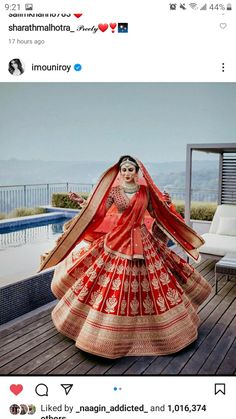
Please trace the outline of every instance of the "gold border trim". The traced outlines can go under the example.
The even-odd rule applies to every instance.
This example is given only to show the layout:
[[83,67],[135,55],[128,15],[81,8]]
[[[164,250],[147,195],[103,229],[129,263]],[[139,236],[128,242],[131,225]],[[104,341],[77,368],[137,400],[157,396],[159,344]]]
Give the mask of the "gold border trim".
[[137,255],[129,256],[127,255],[111,249],[107,246],[105,242],[106,242],[106,240],[105,238],[104,245],[104,250],[111,254],[113,254],[121,257],[121,258],[130,260],[137,259],[143,259],[143,260],[145,259],[143,255],[135,254]]
[[74,218],[72,224],[68,229],[60,238],[58,244],[54,247],[40,267],[39,272],[44,269],[54,266],[66,257],[80,238],[96,213],[102,200],[114,181],[117,175],[118,171],[118,163],[107,170],[101,177],[97,184],[94,188],[88,200],[88,204],[82,210],[79,215]]

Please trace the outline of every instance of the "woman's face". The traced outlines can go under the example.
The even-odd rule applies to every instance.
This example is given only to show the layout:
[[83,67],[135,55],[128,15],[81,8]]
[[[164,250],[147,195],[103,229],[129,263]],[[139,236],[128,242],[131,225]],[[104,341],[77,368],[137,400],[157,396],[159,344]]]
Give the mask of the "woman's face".
[[18,65],[16,61],[13,60],[11,63],[14,69],[18,69]]
[[136,173],[136,171],[135,166],[129,163],[126,163],[121,166],[120,171],[122,179],[123,180],[127,183],[133,183],[135,179]]

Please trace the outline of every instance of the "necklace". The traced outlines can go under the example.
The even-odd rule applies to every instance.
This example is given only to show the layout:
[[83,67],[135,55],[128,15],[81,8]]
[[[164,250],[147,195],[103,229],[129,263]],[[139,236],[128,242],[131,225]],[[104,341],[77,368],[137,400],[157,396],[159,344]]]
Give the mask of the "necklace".
[[124,192],[128,193],[132,194],[130,193],[134,193],[138,191],[139,189],[139,185],[135,184],[135,186],[131,187],[123,186],[123,188]]

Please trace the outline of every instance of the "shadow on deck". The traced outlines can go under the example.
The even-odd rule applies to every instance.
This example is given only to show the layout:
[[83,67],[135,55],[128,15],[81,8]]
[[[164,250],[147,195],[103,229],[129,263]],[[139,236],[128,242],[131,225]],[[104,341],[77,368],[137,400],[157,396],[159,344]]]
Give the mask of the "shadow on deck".
[[[51,320],[50,314],[55,302],[49,304],[9,323],[0,327],[0,374],[5,375],[127,375],[233,375],[236,371],[236,340],[235,336],[236,324],[236,288],[235,277],[228,281],[223,275],[219,282],[219,291],[216,296],[213,292],[200,308],[199,313],[201,320],[201,324],[197,341],[178,353],[166,356],[125,357],[117,360],[108,360],[85,353],[74,346],[74,342],[58,333]],[[208,259],[197,265],[197,270],[214,286],[214,269],[215,261]]]

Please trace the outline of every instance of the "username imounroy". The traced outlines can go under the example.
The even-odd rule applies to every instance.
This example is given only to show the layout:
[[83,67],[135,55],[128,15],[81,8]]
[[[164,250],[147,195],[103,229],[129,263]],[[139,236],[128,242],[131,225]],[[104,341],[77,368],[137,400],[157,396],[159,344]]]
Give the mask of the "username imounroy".
[[19,25],[11,24],[13,25],[9,25],[9,31],[69,31],[71,30],[69,25],[55,25],[51,24],[45,25],[37,25],[33,24],[25,25]]
[[71,65],[51,64],[53,65],[40,65],[32,64],[32,71],[63,71],[68,73],[70,71],[71,67]]

